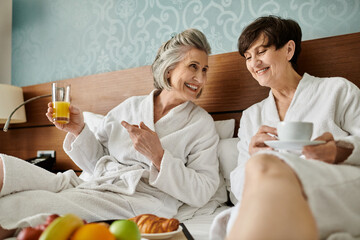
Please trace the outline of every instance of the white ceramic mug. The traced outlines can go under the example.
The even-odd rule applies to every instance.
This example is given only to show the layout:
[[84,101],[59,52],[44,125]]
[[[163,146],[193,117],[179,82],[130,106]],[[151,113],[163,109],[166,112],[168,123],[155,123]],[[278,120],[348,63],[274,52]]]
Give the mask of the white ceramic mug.
[[308,141],[311,139],[313,130],[313,123],[311,122],[296,122],[284,121],[278,123],[277,128],[278,137],[280,141]]

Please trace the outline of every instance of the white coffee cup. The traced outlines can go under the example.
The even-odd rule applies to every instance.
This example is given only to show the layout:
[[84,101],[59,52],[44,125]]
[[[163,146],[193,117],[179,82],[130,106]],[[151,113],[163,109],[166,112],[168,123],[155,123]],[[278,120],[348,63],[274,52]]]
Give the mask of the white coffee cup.
[[298,122],[282,121],[284,122],[279,122],[277,126],[277,131],[278,137],[280,141],[308,141],[311,139],[313,130],[313,123],[311,122]]

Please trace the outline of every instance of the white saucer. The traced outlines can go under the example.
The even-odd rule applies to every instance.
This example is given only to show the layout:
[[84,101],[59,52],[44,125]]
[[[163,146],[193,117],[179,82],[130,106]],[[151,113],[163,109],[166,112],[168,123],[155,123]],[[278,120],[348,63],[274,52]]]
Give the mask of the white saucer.
[[322,144],[326,142],[324,141],[286,141],[275,140],[271,141],[265,141],[264,143],[269,146],[275,149],[288,150],[302,150],[303,147],[309,145],[313,145]]
[[142,237],[146,239],[167,239],[178,233],[182,231],[182,227],[179,225],[178,229],[174,231],[170,232],[162,233],[146,234],[141,234],[141,238]]

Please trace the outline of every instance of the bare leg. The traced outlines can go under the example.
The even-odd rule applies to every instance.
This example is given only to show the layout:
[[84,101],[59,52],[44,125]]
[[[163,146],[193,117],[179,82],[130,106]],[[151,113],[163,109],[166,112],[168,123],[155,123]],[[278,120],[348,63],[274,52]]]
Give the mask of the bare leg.
[[282,239],[301,240],[306,239],[308,240],[317,239],[318,234],[316,224],[306,199],[302,191],[302,187],[296,175],[288,165],[278,158],[272,155],[261,154],[255,156],[250,159],[246,167],[245,185],[241,205],[234,225],[227,238],[229,240],[237,239],[256,240],[268,239],[266,240],[277,240]]
[[3,161],[1,157],[0,158],[0,192],[1,192],[3,184],[4,173],[3,166]]
[[3,229],[1,226],[0,228],[0,239],[4,239],[10,237],[12,237],[14,234],[16,230],[9,230]]

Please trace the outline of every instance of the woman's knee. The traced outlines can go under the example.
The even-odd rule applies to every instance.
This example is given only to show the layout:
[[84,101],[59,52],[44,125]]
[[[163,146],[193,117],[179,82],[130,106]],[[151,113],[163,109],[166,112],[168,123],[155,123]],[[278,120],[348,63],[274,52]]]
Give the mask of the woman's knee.
[[291,168],[279,158],[277,156],[269,154],[258,154],[250,158],[246,165],[246,174],[247,178],[254,178],[275,177],[289,177],[289,174],[293,174]]

